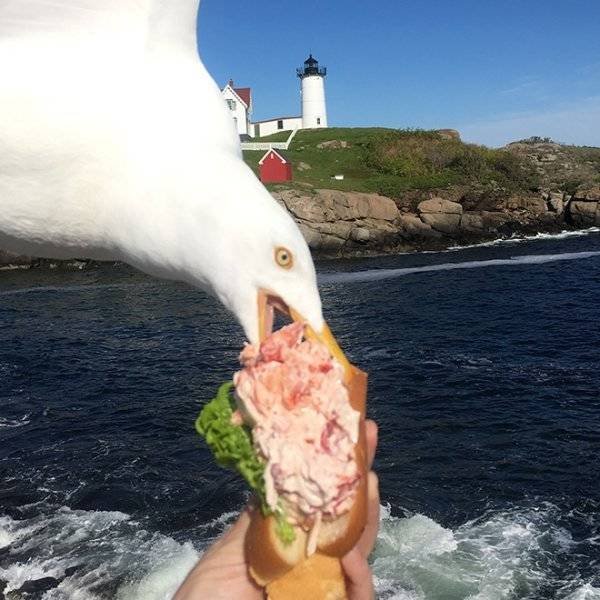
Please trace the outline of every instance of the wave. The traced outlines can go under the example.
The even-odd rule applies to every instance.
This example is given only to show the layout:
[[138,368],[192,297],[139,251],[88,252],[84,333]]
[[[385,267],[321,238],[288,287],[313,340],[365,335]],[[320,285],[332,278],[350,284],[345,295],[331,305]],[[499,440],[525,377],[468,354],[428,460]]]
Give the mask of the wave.
[[[401,600],[461,600],[465,598],[481,600],[500,600],[512,598],[537,598],[541,587],[554,577],[555,568],[574,543],[569,532],[556,524],[560,516],[559,509],[550,503],[539,507],[526,509],[520,508],[491,512],[451,530],[443,527],[430,518],[419,514],[398,518],[391,515],[388,507],[382,518],[380,532],[373,558],[373,566],[379,598]],[[572,588],[581,582],[553,581],[554,586]]]
[[24,426],[30,423],[30,419],[31,413],[25,415],[19,419],[9,419],[5,417],[0,417],[0,428],[16,428]]
[[577,230],[564,230],[558,233],[539,233],[532,235],[520,236],[516,234],[508,238],[501,238],[485,242],[475,244],[449,247],[445,252],[459,251],[465,249],[485,247],[490,247],[507,244],[515,244],[532,241],[551,240],[558,240],[576,237],[586,236],[591,234],[600,233],[600,227],[592,227],[587,229]]
[[[385,600],[494,600],[544,597],[544,590],[559,590],[557,597],[563,600],[599,600],[599,591],[591,582],[581,581],[575,568],[572,580],[560,580],[558,568],[577,544],[568,531],[559,525],[562,515],[558,507],[548,502],[532,507],[492,511],[450,530],[423,514],[393,515],[390,506],[382,506],[380,529],[375,550],[371,559],[378,598]],[[9,552],[0,552],[0,580],[7,582],[5,591],[18,599],[22,586],[44,585],[42,600],[99,600],[108,596],[119,600],[168,600],[211,540],[236,518],[238,513],[228,512],[200,527],[200,540],[179,542],[168,536],[147,530],[125,513],[113,511],[88,511],[45,507],[41,513],[31,518],[19,520],[0,516],[0,549],[8,548]]]
[[0,547],[9,548],[9,554],[0,554],[0,580],[6,582],[4,593],[16,591],[11,597],[20,597],[18,592],[25,584],[29,589],[38,582],[46,587],[42,600],[98,600],[109,597],[119,600],[166,600],[171,598],[182,580],[198,559],[199,553],[190,542],[180,543],[170,537],[144,529],[128,515],[122,512],[73,510],[67,507],[61,507],[50,512],[46,509],[36,516],[28,519],[16,520],[6,516],[0,518]]
[[118,283],[96,284],[58,286],[35,286],[27,288],[22,288],[4,291],[0,291],[0,297],[4,297],[40,293],[82,293],[100,290],[116,290],[130,288],[139,288],[156,286],[156,282],[144,283]]
[[591,583],[587,583],[579,587],[566,597],[565,600],[600,600],[600,588],[594,587]]
[[320,275],[318,279],[320,284],[364,282],[391,279],[412,274],[442,271],[468,269],[484,268],[502,266],[531,265],[537,265],[555,262],[578,260],[600,256],[600,251],[588,251],[584,252],[517,256],[506,259],[497,259],[457,262],[411,267],[388,269],[380,269],[351,272],[340,272]]

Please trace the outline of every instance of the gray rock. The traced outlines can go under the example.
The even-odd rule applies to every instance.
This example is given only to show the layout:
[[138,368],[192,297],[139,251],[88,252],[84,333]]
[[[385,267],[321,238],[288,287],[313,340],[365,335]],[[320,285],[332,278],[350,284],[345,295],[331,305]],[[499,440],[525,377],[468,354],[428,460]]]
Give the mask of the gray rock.
[[559,215],[563,213],[564,209],[564,205],[563,194],[556,192],[552,192],[547,199],[547,204],[549,210],[558,214]]
[[507,200],[506,207],[510,210],[515,210],[527,212],[536,215],[540,215],[548,211],[546,201],[540,196],[513,196]]
[[299,227],[309,246],[312,250],[329,252],[335,254],[343,247],[346,242],[346,240],[340,237],[322,232],[315,228],[322,224],[299,222]]
[[578,189],[573,196],[574,200],[582,201],[595,202],[600,202],[600,186],[590,188]]
[[351,230],[350,234],[350,238],[355,241],[360,243],[364,243],[369,241],[371,236],[369,229],[362,227],[356,227]]
[[467,212],[462,215],[460,223],[460,228],[466,231],[471,232],[482,232],[484,228],[484,224],[482,215],[478,213]]
[[378,219],[388,221],[394,221],[399,216],[399,211],[394,201],[389,198],[375,194],[318,189],[312,201],[318,203],[324,210],[334,215],[334,219],[326,220],[352,220],[366,218]]
[[458,130],[452,129],[440,129],[435,131],[442,139],[449,140],[460,140],[460,134]]
[[297,171],[304,171],[309,170],[312,168],[310,164],[306,163],[307,162],[300,161],[295,167]]
[[418,204],[417,209],[421,214],[438,213],[456,214],[460,215],[463,211],[461,204],[439,197],[435,197],[430,199],[423,201]]
[[334,221],[336,222],[314,223],[313,227],[323,234],[339,238],[344,241],[348,240],[353,229],[353,225],[351,222],[343,221]]
[[512,220],[510,216],[506,214],[501,212],[489,211],[482,211],[481,215],[483,223],[484,229],[491,232],[495,232],[499,228]]
[[330,140],[319,143],[316,147],[320,149],[344,149],[350,147],[349,141],[341,140]]
[[310,225],[302,221],[298,221],[298,226],[308,245],[312,250],[318,250],[320,247],[321,238],[321,234]]
[[599,203],[595,201],[572,200],[569,204],[569,216],[574,225],[584,227],[589,227],[600,224],[600,216]]
[[417,216],[413,214],[403,214],[396,221],[397,225],[401,232],[405,234],[405,237],[440,237],[440,233],[432,229],[431,225],[425,223]]
[[330,254],[339,253],[345,244],[350,241],[366,245],[370,248],[378,248],[387,245],[399,230],[395,224],[400,213],[394,201],[386,197],[375,194],[348,192],[337,190],[320,189],[309,192],[298,190],[283,189],[273,193],[273,197],[295,218],[310,248]]
[[461,220],[461,215],[452,213],[423,213],[420,218],[434,229],[443,233],[452,234],[457,232],[459,228]]

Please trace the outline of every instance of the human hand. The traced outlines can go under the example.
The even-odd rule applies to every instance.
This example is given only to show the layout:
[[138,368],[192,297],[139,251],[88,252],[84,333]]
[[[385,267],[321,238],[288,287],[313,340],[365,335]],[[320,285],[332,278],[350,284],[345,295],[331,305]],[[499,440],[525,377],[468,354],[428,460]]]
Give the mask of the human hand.
[[[264,590],[255,583],[249,575],[244,550],[244,541],[250,521],[250,511],[246,508],[235,523],[205,553],[189,574],[176,593],[173,600],[202,600],[209,598],[216,600],[264,600]],[[374,421],[366,420],[367,459],[369,472],[368,489],[369,496],[366,527],[355,547],[341,560],[347,583],[348,600],[371,600],[375,597],[372,576],[367,559],[374,546],[379,526],[379,492],[377,476],[371,470],[377,444],[377,427]]]

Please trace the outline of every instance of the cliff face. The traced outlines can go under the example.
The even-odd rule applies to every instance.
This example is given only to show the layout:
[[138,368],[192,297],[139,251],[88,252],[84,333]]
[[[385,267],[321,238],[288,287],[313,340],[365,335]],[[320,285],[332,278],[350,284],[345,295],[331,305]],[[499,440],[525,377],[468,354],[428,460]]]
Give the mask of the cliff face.
[[320,189],[308,192],[290,189],[273,192],[274,198],[289,211],[298,223],[311,249],[320,256],[356,256],[380,253],[430,249],[441,249],[458,244],[472,243],[520,233],[556,232],[566,228],[585,228],[600,225],[600,187],[579,190],[572,196],[562,192],[517,195],[502,199],[472,201],[467,194],[460,198],[448,199],[439,194],[410,205],[376,194]]

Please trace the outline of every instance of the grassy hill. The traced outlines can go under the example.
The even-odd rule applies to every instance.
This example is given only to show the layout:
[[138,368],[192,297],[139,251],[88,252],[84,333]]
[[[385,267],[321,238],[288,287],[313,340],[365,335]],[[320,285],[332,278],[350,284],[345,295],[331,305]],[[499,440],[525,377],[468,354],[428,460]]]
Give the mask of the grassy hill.
[[[397,199],[412,191],[456,188],[473,190],[482,195],[507,195],[534,190],[546,184],[559,188],[573,182],[567,170],[550,178],[546,177],[545,165],[558,159],[547,162],[533,160],[531,154],[511,145],[504,149],[493,149],[466,143],[435,131],[409,130],[397,130],[381,128],[328,128],[298,131],[287,153],[294,167],[294,186],[375,192]],[[600,183],[600,148],[582,150],[580,157],[573,151],[569,154],[571,163],[590,162],[580,183]],[[243,152],[247,163],[256,171],[263,152]],[[259,141],[279,141],[287,138],[288,132],[282,132]],[[344,180],[332,179],[337,174],[344,174]]]

